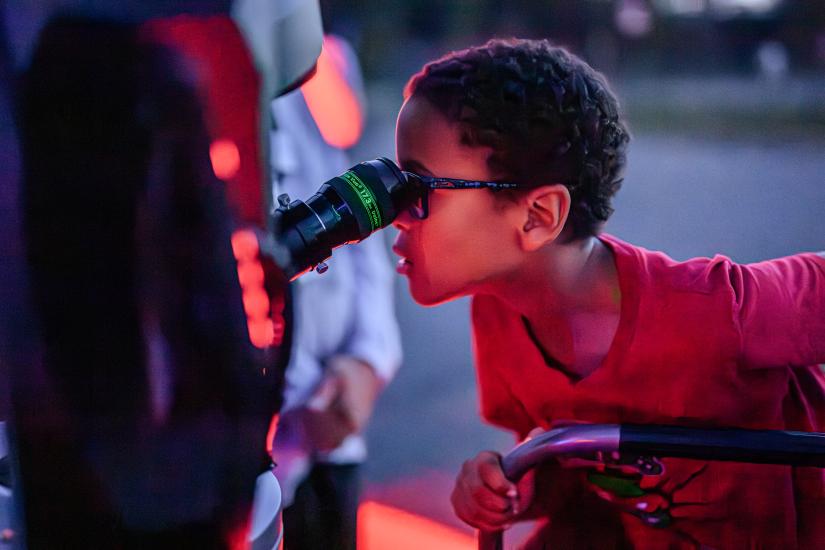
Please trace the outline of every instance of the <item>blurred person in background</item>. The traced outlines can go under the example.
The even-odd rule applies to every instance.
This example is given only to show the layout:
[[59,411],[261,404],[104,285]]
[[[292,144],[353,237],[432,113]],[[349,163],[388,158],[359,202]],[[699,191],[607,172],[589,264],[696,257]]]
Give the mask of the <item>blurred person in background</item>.
[[[485,45],[454,52],[428,64],[407,83],[396,132],[397,159],[402,169],[419,175],[427,185],[418,203],[396,218],[398,271],[408,278],[411,296],[422,305],[434,305],[463,296],[473,296],[472,321],[482,415],[489,421],[520,436],[569,422],[654,424],[810,431],[825,430],[825,336],[825,254],[801,254],[744,266],[722,256],[679,262],[600,232],[612,211],[611,200],[621,185],[629,137],[618,103],[603,77],[581,60],[544,40],[492,40]],[[458,518],[479,529],[494,531],[526,519],[541,520],[529,548],[822,548],[825,540],[825,478],[819,469],[665,458],[662,473],[648,476],[605,461],[572,468],[546,467],[514,484],[504,477],[498,453],[485,451],[463,464],[451,499]]]
[[[359,468],[367,453],[362,432],[381,389],[391,380],[401,360],[400,336],[394,313],[392,268],[380,234],[356,246],[339,248],[326,273],[308,273],[295,282],[295,330],[291,360],[286,373],[285,400],[273,449],[276,476],[282,484],[284,503],[284,541],[289,550],[315,549],[324,550],[355,548],[359,489]],[[352,165],[345,149],[355,145],[362,132],[365,110],[360,72],[355,53],[341,37],[327,35],[314,77],[296,91],[272,102],[273,128],[271,136],[275,196],[286,193],[295,198],[305,198],[316,191],[319,184],[345,171]]]

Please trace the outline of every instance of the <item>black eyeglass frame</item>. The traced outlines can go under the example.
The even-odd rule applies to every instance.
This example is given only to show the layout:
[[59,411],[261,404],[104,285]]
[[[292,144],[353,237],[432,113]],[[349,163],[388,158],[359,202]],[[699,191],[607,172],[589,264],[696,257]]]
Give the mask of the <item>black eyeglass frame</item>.
[[416,204],[411,205],[408,210],[413,217],[420,220],[426,219],[429,213],[428,198],[431,190],[440,189],[477,189],[486,188],[495,191],[510,189],[523,188],[524,186],[516,183],[472,180],[467,180],[452,178],[422,176],[412,172],[406,171],[401,171],[404,175],[421,185],[420,206]]

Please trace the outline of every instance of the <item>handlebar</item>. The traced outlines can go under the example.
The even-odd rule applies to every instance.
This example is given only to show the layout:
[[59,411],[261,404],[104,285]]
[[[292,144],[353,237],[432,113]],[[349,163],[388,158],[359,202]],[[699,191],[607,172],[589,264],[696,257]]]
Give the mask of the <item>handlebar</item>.
[[[576,457],[615,452],[660,457],[669,457],[799,466],[825,467],[825,433],[814,433],[772,430],[754,430],[727,428],[703,429],[674,426],[659,426],[604,424],[584,424],[555,428],[524,441],[502,458],[502,469],[507,478],[515,483],[528,471],[543,462],[560,456]],[[478,550],[501,550],[503,546],[503,531],[478,531]]]

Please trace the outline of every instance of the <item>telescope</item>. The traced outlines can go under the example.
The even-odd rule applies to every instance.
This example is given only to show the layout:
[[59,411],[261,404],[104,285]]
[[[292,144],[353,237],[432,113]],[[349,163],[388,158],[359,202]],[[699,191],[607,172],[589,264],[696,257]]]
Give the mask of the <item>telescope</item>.
[[[323,41],[318,0],[126,0],[119,2],[68,0],[60,3],[10,5],[0,16],[11,34],[2,34],[2,82],[1,120],[15,123],[2,134],[10,137],[0,197],[0,294],[0,364],[9,437],[8,465],[12,496],[11,523],[0,526],[2,542],[13,548],[272,548],[278,536],[277,488],[267,447],[276,427],[290,345],[291,303],[288,283],[279,265],[243,238],[252,227],[269,234],[271,192],[266,166],[269,101],[310,78]],[[269,514],[250,523],[256,482],[269,488]]]
[[414,175],[401,171],[390,159],[379,158],[360,163],[340,175],[322,184],[317,192],[304,201],[291,199],[286,195],[278,196],[278,207],[274,213],[274,238],[283,250],[270,252],[283,269],[287,278],[294,280],[312,268],[322,274],[327,268],[325,261],[332,255],[332,250],[340,246],[359,242],[388,225],[404,210],[416,201],[423,189]]

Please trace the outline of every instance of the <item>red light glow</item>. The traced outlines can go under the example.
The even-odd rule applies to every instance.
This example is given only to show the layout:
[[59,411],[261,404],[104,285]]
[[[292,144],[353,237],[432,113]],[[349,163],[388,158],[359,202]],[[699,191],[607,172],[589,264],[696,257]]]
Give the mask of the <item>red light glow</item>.
[[271,456],[274,445],[274,440],[276,436],[279,419],[279,414],[275,414],[272,418],[269,426],[268,431],[266,438],[266,449],[267,453]]
[[276,314],[273,320],[273,324],[274,338],[273,344],[279,345],[282,343],[285,332],[285,322],[283,316],[283,306],[279,311],[275,312]]
[[273,322],[269,319],[258,320],[256,319],[248,319],[248,328],[250,339],[253,345],[259,348],[264,348],[273,344],[274,340],[274,329]]
[[246,262],[255,260],[259,252],[259,247],[257,238],[253,232],[249,230],[240,230],[233,233],[231,240],[232,247],[235,258],[240,262]]
[[226,547],[230,550],[250,550],[249,538],[251,527],[251,515],[249,520],[240,523],[232,527],[226,535]]
[[264,173],[260,134],[260,77],[255,68],[251,52],[239,28],[228,13],[224,15],[182,15],[154,18],[140,25],[141,40],[171,50],[187,69],[187,80],[197,88],[201,108],[210,138],[215,142],[211,157],[214,170],[218,177],[232,182],[224,188],[232,216],[237,222],[262,226],[266,219],[261,178]]
[[242,297],[245,312],[250,320],[258,320],[268,317],[270,305],[268,296],[262,288],[258,287],[247,288],[244,288]]
[[477,543],[474,537],[435,521],[388,506],[368,501],[361,505],[358,512],[357,545],[360,550],[383,550],[387,549],[398,550],[476,550]]
[[259,259],[259,247],[257,238],[252,230],[239,230],[234,232],[231,238],[233,253],[238,263],[237,271],[242,293],[243,306],[247,317],[247,324],[250,341],[255,347],[264,348],[280,343],[283,337],[284,330],[282,316],[277,317],[277,323],[270,318],[270,302],[269,297],[264,287],[265,277],[264,271]]
[[315,75],[303,85],[301,89],[309,109],[324,140],[333,147],[348,148],[356,144],[363,130],[363,117],[358,99],[344,77],[346,69],[340,43],[332,37],[325,37],[321,53],[317,61]]
[[245,262],[238,265],[238,276],[240,283],[243,288],[256,286],[259,287],[263,286],[264,282],[264,271],[261,265],[256,262]]
[[210,158],[213,170],[216,176],[225,181],[232,179],[238,172],[240,168],[240,156],[238,148],[233,141],[226,139],[219,139],[211,143],[210,148]]

